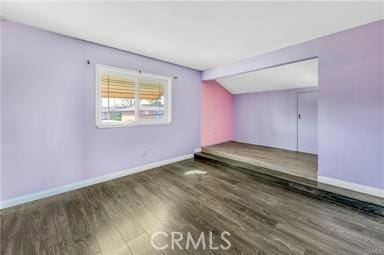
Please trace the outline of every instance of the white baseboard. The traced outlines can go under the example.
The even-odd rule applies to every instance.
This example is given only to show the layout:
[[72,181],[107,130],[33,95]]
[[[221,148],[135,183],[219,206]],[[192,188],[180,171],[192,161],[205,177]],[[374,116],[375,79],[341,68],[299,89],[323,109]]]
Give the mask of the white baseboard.
[[17,197],[2,201],[0,201],[0,209],[2,209],[33,201],[44,198],[59,194],[70,191],[78,189],[92,185],[104,182],[118,178],[136,173],[148,170],[153,168],[162,166],[183,160],[193,158],[194,154],[189,154],[181,156],[161,161],[152,163],[137,167],[105,175],[97,177],[84,180],[66,185],[45,190],[22,196]]
[[358,184],[350,182],[332,178],[327,177],[323,176],[318,176],[318,182],[338,187],[355,191],[362,193],[367,194],[378,197],[384,198],[384,190],[382,189],[377,188]]
[[194,153],[198,153],[202,151],[202,149],[200,148],[196,148],[194,151]]

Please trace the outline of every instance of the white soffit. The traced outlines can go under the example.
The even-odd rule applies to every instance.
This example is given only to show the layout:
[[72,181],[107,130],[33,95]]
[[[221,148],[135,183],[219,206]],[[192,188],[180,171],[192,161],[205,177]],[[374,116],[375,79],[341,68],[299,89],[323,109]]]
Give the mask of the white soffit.
[[117,48],[200,70],[204,70],[228,64],[247,58],[340,31],[379,20],[384,18],[384,3],[380,1],[335,1],[285,1],[227,2],[138,2],[116,1],[2,1],[2,15],[5,19],[93,42]]
[[220,84],[233,94],[251,93],[255,92],[280,90],[309,87],[314,87],[318,86],[318,58],[315,59],[307,60],[265,69],[217,79]]

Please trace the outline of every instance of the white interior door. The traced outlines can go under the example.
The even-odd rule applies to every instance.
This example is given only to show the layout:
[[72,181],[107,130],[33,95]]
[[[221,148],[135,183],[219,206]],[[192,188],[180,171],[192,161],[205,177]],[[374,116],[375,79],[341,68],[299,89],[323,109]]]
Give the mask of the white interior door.
[[310,153],[317,154],[317,116],[318,96],[318,92],[303,92],[298,94],[298,151]]

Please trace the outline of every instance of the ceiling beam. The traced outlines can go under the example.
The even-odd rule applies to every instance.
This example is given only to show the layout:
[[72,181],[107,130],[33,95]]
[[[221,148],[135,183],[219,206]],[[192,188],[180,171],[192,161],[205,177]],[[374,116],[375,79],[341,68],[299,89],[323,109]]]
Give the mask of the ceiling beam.
[[312,59],[317,57],[318,47],[321,42],[321,38],[309,41],[260,55],[239,61],[232,64],[226,65],[219,67],[211,69],[206,70],[202,72],[202,81],[210,80],[214,80],[220,78],[236,75],[248,72],[255,71],[278,66],[298,62],[304,60]]

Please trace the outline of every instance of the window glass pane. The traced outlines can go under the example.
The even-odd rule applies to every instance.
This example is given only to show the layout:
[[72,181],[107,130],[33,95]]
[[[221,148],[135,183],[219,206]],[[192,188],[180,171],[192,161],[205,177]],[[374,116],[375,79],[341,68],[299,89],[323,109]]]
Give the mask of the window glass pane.
[[158,79],[148,78],[141,78],[139,81],[139,111],[138,118],[143,121],[164,120],[165,118],[165,90],[166,86],[165,85],[167,81]]
[[167,108],[171,103],[169,96],[171,92],[172,81],[167,78],[162,78],[156,75],[145,74],[120,68],[109,67],[100,65],[95,68],[99,78],[97,86],[100,90],[98,91],[101,95],[96,106],[98,110],[96,121],[97,127],[112,127],[121,126],[142,125],[171,122],[171,110]]
[[102,109],[101,118],[103,122],[126,122],[135,121],[135,111],[136,107],[135,102],[135,96],[136,80],[125,77],[107,74],[101,74],[102,84]]

